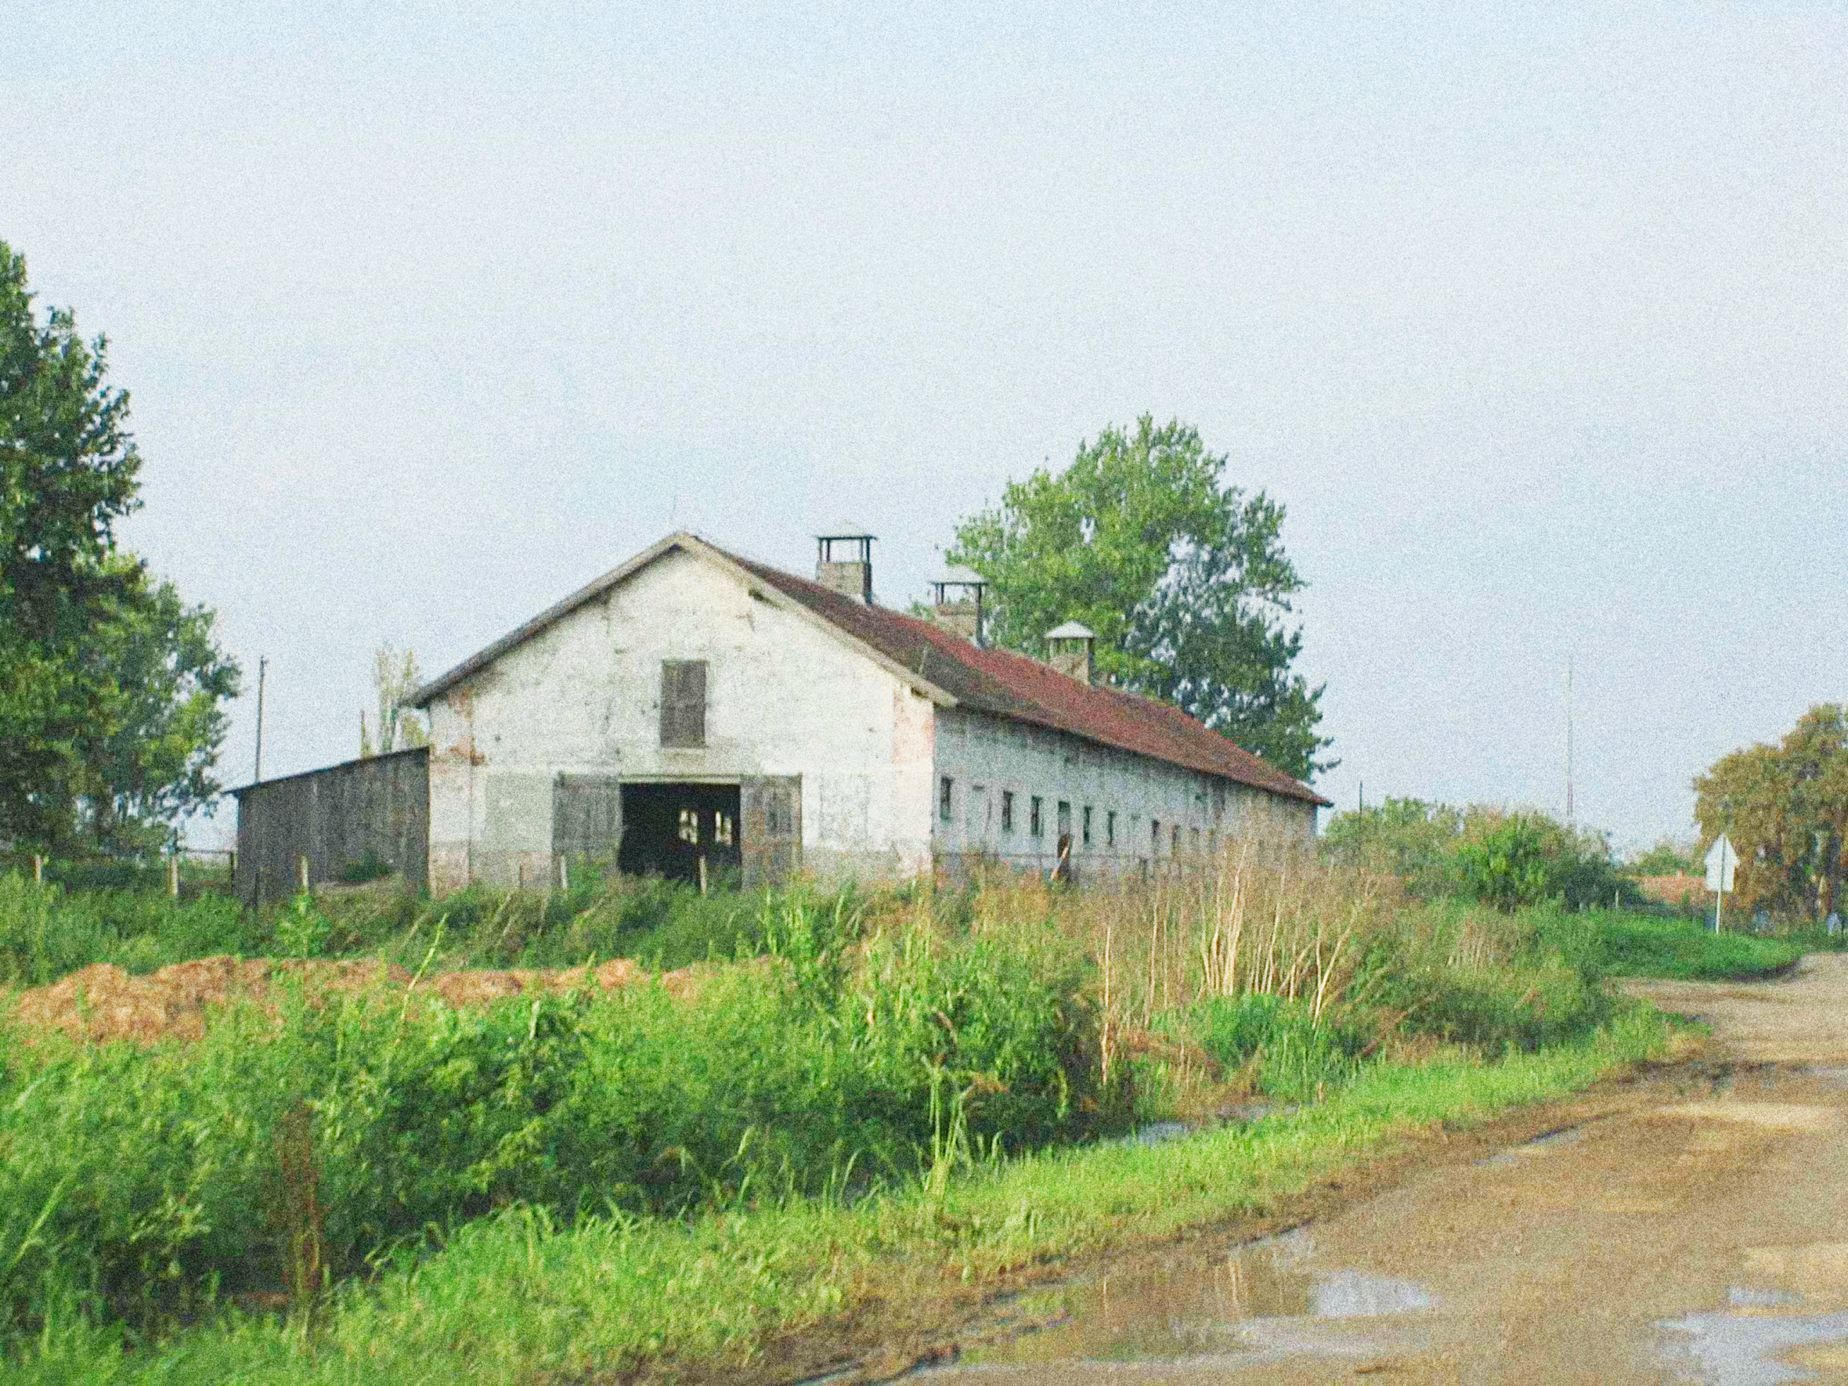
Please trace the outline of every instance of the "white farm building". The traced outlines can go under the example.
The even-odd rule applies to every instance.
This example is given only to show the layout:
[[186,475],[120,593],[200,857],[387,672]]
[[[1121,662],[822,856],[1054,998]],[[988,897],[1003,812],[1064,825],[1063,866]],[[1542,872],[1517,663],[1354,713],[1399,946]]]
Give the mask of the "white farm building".
[[735,556],[690,533],[673,533],[418,690],[409,701],[429,713],[430,747],[249,786],[239,792],[239,884],[247,895],[273,896],[292,887],[300,873],[327,880],[370,853],[437,893],[473,882],[540,885],[582,861],[687,879],[736,871],[749,883],[804,869],[820,875],[906,875],[955,868],[977,857],[1076,874],[1147,869],[1242,836],[1312,837],[1320,795],[1171,706],[1091,683],[1090,632],[1073,624],[1049,633],[1050,663],[975,644],[980,589],[969,576],[938,583],[937,621],[885,610],[872,602],[870,535],[826,536],[814,580]]

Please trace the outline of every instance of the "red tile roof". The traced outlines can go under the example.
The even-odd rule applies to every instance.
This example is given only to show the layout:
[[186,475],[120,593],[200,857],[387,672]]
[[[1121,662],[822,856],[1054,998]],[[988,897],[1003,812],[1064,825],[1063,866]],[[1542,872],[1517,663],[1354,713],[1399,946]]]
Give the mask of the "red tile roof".
[[726,557],[772,587],[974,711],[1034,724],[1316,805],[1329,806],[1330,800],[1170,704],[1113,689],[1085,684],[1027,656],[973,644],[931,622],[853,600],[820,584],[726,552]]
[[1330,800],[1171,705],[1118,690],[1085,684],[1030,658],[1007,651],[978,647],[930,622],[859,602],[812,581],[724,551],[697,536],[681,533],[668,536],[420,688],[406,700],[408,706],[422,707],[579,607],[605,593],[643,566],[677,547],[735,565],[957,703],[978,712],[1037,725],[1312,804],[1330,807]]

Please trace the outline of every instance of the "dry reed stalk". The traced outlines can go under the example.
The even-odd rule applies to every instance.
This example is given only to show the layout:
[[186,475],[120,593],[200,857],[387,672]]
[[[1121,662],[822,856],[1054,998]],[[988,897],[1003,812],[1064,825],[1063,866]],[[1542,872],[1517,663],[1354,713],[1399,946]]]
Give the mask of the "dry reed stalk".
[[1100,1065],[1102,1085],[1107,1091],[1110,1077],[1112,996],[1111,978],[1112,929],[1107,917],[1105,927],[1103,967],[1103,1000],[1100,1024]]

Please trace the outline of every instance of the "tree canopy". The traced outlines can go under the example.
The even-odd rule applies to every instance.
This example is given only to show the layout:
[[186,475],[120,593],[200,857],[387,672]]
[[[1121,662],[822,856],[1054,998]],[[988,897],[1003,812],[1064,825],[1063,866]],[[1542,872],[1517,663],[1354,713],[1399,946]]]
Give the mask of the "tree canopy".
[[1249,494],[1227,482],[1227,458],[1207,451],[1197,431],[1176,421],[1159,426],[1145,414],[1131,430],[1108,426],[1060,473],[1044,468],[1006,487],[1001,504],[965,519],[945,556],[986,580],[988,635],[997,645],[1037,655],[1046,631],[1074,619],[1097,633],[1096,673],[1117,687],[1167,700],[1289,773],[1307,779],[1335,764],[1316,757],[1332,743],[1319,734],[1321,686],[1312,687],[1292,668],[1302,648],[1301,629],[1290,622],[1292,598],[1305,586],[1280,542],[1285,508],[1261,491]]
[[211,773],[224,730],[223,704],[237,692],[237,668],[216,649],[210,612],[184,604],[175,591],[117,545],[117,524],[136,509],[140,455],[126,428],[129,395],[107,383],[106,341],[84,342],[68,309],[36,313],[22,257],[0,241],[0,842],[58,849],[80,841],[109,850],[134,850],[160,841],[180,817],[210,802],[220,788]]
[[1790,917],[1822,917],[1842,906],[1841,882],[1848,869],[1848,705],[1824,703],[1810,708],[1777,744],[1761,743],[1728,753],[1694,781],[1697,817],[1704,847],[1725,831],[1738,851],[1736,903],[1746,911],[1761,908]]

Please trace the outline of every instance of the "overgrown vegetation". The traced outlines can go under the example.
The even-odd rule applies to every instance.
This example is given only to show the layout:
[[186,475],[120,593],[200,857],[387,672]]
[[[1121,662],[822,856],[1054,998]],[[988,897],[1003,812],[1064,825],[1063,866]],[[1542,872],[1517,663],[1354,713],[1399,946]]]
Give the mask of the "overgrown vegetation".
[[[58,886],[37,887],[18,874],[0,874],[0,985],[39,986],[91,963],[112,963],[134,974],[220,952],[245,957],[343,958],[374,957],[413,968],[560,967],[625,956],[651,969],[668,970],[704,960],[762,953],[766,942],[764,923],[772,897],[763,892],[702,895],[692,888],[656,879],[581,883],[566,891],[524,892],[475,887],[432,901],[386,887],[296,898],[254,913],[224,895],[175,900],[150,889],[66,890]],[[847,889],[817,900],[823,911],[854,910],[855,891]]]
[[[1113,895],[1005,878],[967,886],[709,896],[648,881],[540,895],[471,890],[435,903],[365,888],[248,915],[223,900],[176,901],[0,882],[0,966],[13,984],[38,985],[92,960],[145,967],[205,952],[393,959],[421,977],[454,965],[557,966],[628,955],[662,970],[711,959],[674,983],[553,992],[452,1009],[424,981],[334,993],[302,980],[209,1012],[201,1037],[92,1044],[13,1022],[0,1039],[0,1322],[18,1372],[336,1378],[408,1364],[366,1336],[423,1305],[445,1346],[418,1332],[433,1373],[496,1377],[617,1369],[671,1352],[734,1351],[762,1331],[838,1310],[871,1266],[901,1255],[984,1273],[1130,1228],[1158,1230],[1261,1205],[1274,1191],[1403,1130],[1588,1077],[1655,1041],[1600,980],[1638,962],[1640,945],[1609,945],[1597,915],[1411,902],[1392,878],[1251,852],[1212,871]],[[1135,1154],[1095,1139],[1146,1120],[1251,1110],[1254,1097],[1292,1105],[1269,1117]],[[568,1329],[518,1315],[490,1325],[479,1278],[519,1263],[521,1293],[564,1314],[606,1276],[607,1303]]]
[[1410,798],[1392,798],[1367,809],[1334,814],[1326,827],[1326,847],[1336,859],[1366,870],[1388,873],[1402,879],[1415,895],[1430,900],[1457,898],[1476,900],[1507,911],[1555,900],[1573,908],[1638,904],[1642,901],[1633,880],[1618,867],[1606,836],[1588,830],[1571,828],[1537,811],[1509,811],[1481,804],[1462,808]]
[[250,1314],[233,1308],[147,1353],[123,1354],[123,1330],[70,1304],[58,1307],[15,1367],[21,1381],[520,1381],[622,1376],[659,1364],[748,1359],[773,1334],[828,1320],[881,1285],[921,1293],[1134,1238],[1156,1238],[1232,1216],[1262,1212],[1356,1158],[1381,1151],[1435,1125],[1466,1128],[1514,1105],[1556,1099],[1660,1048],[1663,1026],[1650,1012],[1630,1011],[1613,1027],[1575,1044],[1491,1063],[1462,1052],[1419,1065],[1376,1063],[1322,1102],[1150,1148],[1125,1141],[1055,1149],[1008,1161],[962,1162],[955,1180],[922,1181],[857,1201],[815,1199],[726,1210],[678,1220],[594,1214],[568,1226],[525,1204],[510,1206],[459,1228],[432,1257],[393,1259],[372,1283],[347,1282],[327,1294],[313,1318]]
[[[138,1332],[199,1312],[227,1293],[282,1294],[307,1241],[314,1265],[342,1277],[517,1201],[568,1224],[587,1213],[655,1216],[855,1189],[917,1176],[946,1141],[988,1152],[1081,1137],[1110,1114],[1076,958],[1027,931],[988,932],[945,943],[919,927],[866,939],[851,967],[840,958],[840,923],[795,897],[772,920],[776,949],[761,965],[716,970],[691,997],[650,985],[610,994],[550,995],[461,1010],[383,992],[228,1007],[195,1043],[83,1045],[59,1036],[9,1034],[0,1089],[0,1315],[19,1332],[40,1326],[59,1303],[79,1303]],[[285,1164],[290,1139],[313,1174],[316,1214],[304,1229],[289,1222],[303,1179]]]

